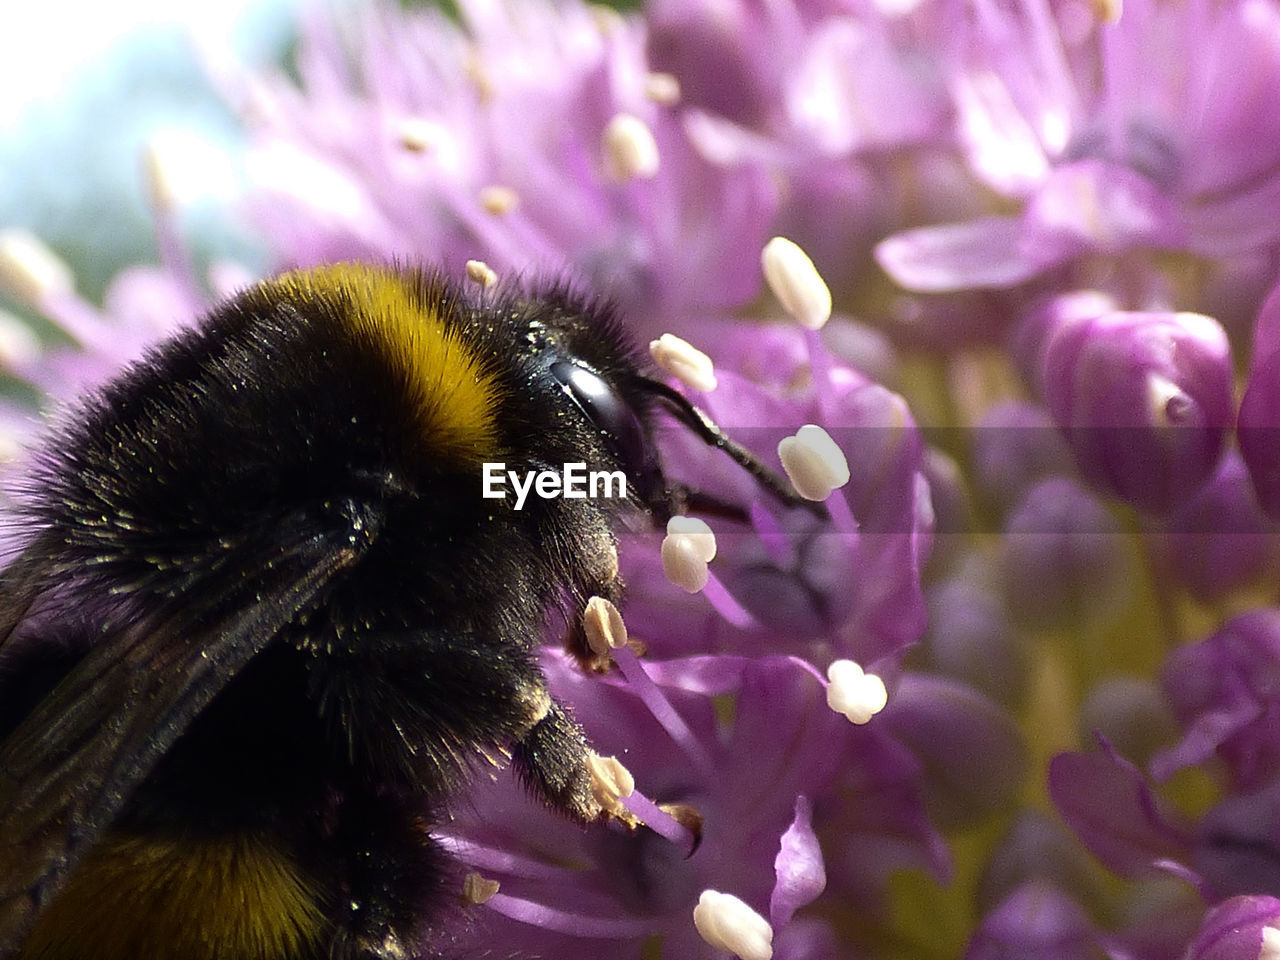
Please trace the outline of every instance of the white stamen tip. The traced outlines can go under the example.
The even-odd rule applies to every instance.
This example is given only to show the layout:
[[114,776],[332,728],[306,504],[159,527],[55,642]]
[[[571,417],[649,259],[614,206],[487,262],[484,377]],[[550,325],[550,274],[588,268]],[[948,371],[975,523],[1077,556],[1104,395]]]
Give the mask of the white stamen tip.
[[509,213],[519,206],[519,195],[513,188],[500,185],[489,185],[480,189],[478,193],[478,199],[484,210],[493,215],[498,216]]
[[486,263],[480,260],[467,260],[465,266],[466,275],[468,279],[479,286],[487,288],[497,283],[497,273]]
[[480,873],[472,872],[464,876],[462,898],[464,903],[471,905],[483,904],[499,891],[501,885],[498,881],[483,877]]
[[42,353],[41,343],[32,330],[21,319],[6,311],[0,311],[0,367],[9,368],[26,365],[37,360]]
[[696,554],[705,562],[713,560],[716,554],[716,543],[714,534],[709,526],[702,520],[694,517],[682,516],[673,516],[667,523],[667,535],[687,535],[695,545]]
[[671,334],[663,334],[659,339],[649,342],[650,354],[659,367],[679,380],[691,389],[703,392],[714,390],[717,384],[712,361],[707,355],[681,338]]
[[865,673],[860,665],[851,660],[836,660],[828,668],[827,701],[832,710],[845,716],[854,724],[863,725],[887,705],[887,689],[879,676]]
[[1150,422],[1159,427],[1166,428],[1178,426],[1178,411],[1184,411],[1194,403],[1177,384],[1168,378],[1157,374],[1148,375],[1146,384],[1147,400],[1149,407]]
[[604,757],[592,751],[588,751],[588,766],[592,779],[592,793],[594,798],[605,812],[618,817],[625,817],[626,812],[620,800],[633,794],[635,786],[634,778],[630,771],[614,757]]
[[690,537],[683,535],[668,535],[662,542],[661,557],[664,573],[670,582],[691,594],[700,592],[708,584],[710,574],[708,564],[698,556],[697,548]]
[[68,294],[74,291],[74,277],[69,267],[35,235],[20,229],[0,231],[0,288],[25,305],[39,309],[41,301],[46,297]]
[[1261,946],[1257,960],[1280,960],[1280,929],[1270,926],[1262,928],[1261,937]]
[[603,149],[606,172],[613,181],[623,182],[635,179],[651,179],[657,174],[660,166],[660,157],[657,143],[652,131],[644,121],[632,114],[617,114],[608,122],[603,135]]
[[646,77],[644,83],[644,91],[647,98],[656,103],[666,106],[676,105],[681,99],[681,88],[678,78],[672,74],[663,72],[652,72]]
[[143,170],[151,201],[157,211],[164,213],[172,211],[178,204],[179,189],[174,180],[172,159],[168,156],[163,138],[153,138],[143,146],[142,157]]
[[781,237],[775,237],[764,246],[761,259],[764,275],[771,290],[787,312],[800,324],[811,329],[821,329],[830,318],[832,306],[830,291],[807,254],[796,243]]
[[225,150],[216,143],[194,131],[180,128],[166,128],[153,133],[142,148],[141,162],[149,199],[156,212],[166,216],[183,204],[202,198],[219,198],[227,196],[236,189],[234,167]]
[[159,130],[151,135],[142,150],[142,167],[149,198],[156,212],[166,216],[182,204],[204,198],[222,198],[228,196],[238,188],[234,166],[227,153],[220,145],[193,130],[173,127]]
[[709,889],[703,891],[693,911],[694,924],[701,937],[712,947],[735,955],[743,960],[771,960],[773,954],[772,947],[773,931],[766,919],[736,896]]
[[624,647],[628,638],[625,622],[615,605],[606,599],[598,596],[593,596],[588,602],[584,615],[584,629],[589,648],[599,656],[607,656],[610,650]]
[[705,587],[709,579],[708,563],[715,557],[716,545],[714,534],[706,523],[696,518],[677,516],[670,519],[667,526],[667,534],[662,543],[661,556],[664,573],[672,583],[690,593],[697,593]]
[[814,501],[825,501],[832,492],[848,483],[851,477],[847,459],[837,444],[822,427],[810,424],[804,426],[793,436],[784,438],[778,445],[778,453],[785,471],[796,490],[802,497]]

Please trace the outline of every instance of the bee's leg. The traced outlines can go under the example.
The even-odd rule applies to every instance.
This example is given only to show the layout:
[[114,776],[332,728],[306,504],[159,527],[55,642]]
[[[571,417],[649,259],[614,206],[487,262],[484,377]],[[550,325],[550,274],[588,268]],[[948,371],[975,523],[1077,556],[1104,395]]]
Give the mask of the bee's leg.
[[546,712],[514,746],[513,762],[521,778],[529,788],[552,807],[570,818],[583,822],[591,821],[601,815],[601,808],[592,791],[592,777],[589,766],[590,753],[583,730],[567,713],[559,702],[551,698]]
[[[584,618],[581,611],[570,622],[565,637],[565,650],[576,659],[582,668],[589,672],[606,673],[612,665],[612,658],[609,651],[592,649],[584,623]],[[623,593],[623,585],[621,579],[597,584],[587,598],[600,597],[615,605],[620,604]]]
[[624,582],[619,572],[617,546],[611,529],[600,529],[586,539],[582,555],[588,574],[587,579],[577,589],[578,608],[568,623],[564,642],[566,651],[572,655],[585,670],[603,673],[611,666],[611,659],[607,651],[592,651],[583,624],[583,611],[588,600],[596,595],[616,605],[620,603],[624,592]]

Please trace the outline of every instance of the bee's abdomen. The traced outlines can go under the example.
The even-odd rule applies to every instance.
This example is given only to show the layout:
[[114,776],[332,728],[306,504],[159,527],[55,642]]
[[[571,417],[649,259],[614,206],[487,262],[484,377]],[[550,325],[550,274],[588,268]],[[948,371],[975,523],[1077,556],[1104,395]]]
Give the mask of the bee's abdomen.
[[56,899],[43,913],[17,960],[218,960],[232,956],[241,960],[300,960],[312,957],[325,936],[327,924],[318,891],[295,860],[267,834],[241,833],[217,837],[168,837],[114,831],[105,837],[81,864]]

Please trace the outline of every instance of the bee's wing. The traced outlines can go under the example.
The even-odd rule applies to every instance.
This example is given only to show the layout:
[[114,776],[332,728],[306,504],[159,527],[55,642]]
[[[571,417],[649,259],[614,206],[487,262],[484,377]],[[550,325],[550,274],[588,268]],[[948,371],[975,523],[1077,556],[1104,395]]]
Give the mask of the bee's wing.
[[[102,638],[0,746],[0,958],[11,955],[39,911],[61,886],[69,872],[113,820],[139,784],[189,724],[238,671],[284,629],[322,600],[327,587],[358,560],[372,537],[358,527],[283,540],[262,534],[250,557],[243,555],[231,580],[213,574],[175,614],[145,620]],[[29,604],[19,588],[18,604]]]

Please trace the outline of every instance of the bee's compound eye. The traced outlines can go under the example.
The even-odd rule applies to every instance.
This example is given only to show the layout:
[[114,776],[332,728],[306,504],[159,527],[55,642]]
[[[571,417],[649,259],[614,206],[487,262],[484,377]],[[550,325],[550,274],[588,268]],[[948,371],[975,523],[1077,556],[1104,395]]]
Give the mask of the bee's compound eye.
[[633,409],[602,377],[590,370],[569,361],[561,360],[550,364],[550,372],[588,418],[607,438],[634,477],[646,472],[652,458],[648,452],[645,433]]

